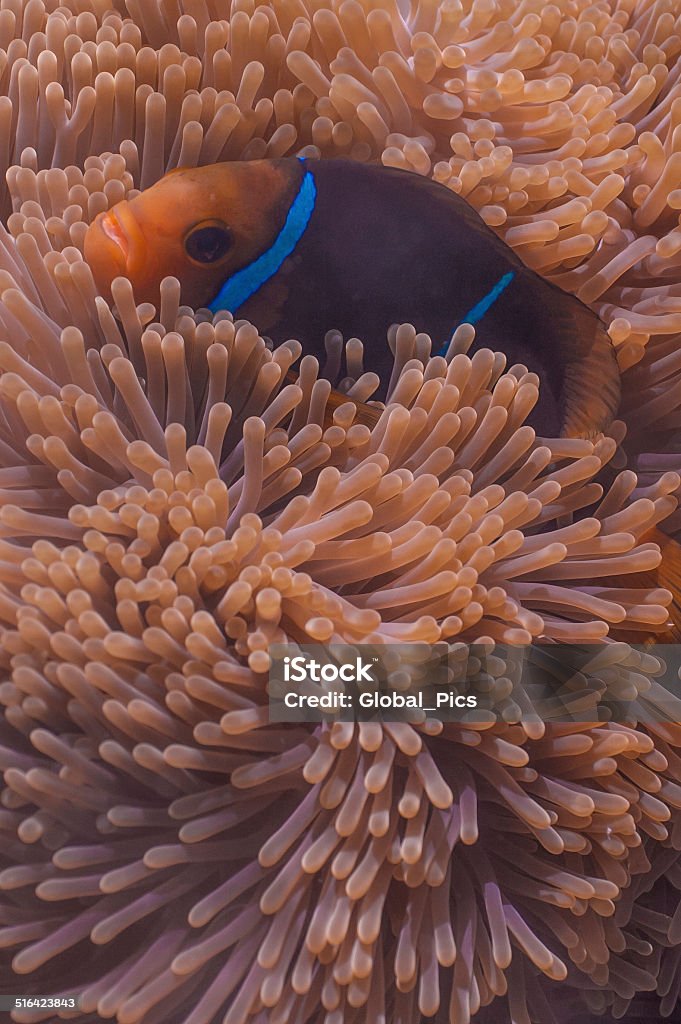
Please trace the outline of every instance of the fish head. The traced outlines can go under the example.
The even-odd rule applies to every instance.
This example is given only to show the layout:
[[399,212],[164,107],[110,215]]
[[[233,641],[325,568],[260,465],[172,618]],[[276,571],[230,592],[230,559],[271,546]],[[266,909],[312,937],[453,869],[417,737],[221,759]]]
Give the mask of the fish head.
[[182,302],[197,308],[209,304],[232,273],[254,261],[272,242],[304,172],[298,160],[256,160],[173,170],[150,188],[98,215],[89,227],[85,237],[84,253],[100,293],[110,299],[112,281],[121,275],[130,278],[137,301],[159,305],[159,285],[167,275],[180,279]]

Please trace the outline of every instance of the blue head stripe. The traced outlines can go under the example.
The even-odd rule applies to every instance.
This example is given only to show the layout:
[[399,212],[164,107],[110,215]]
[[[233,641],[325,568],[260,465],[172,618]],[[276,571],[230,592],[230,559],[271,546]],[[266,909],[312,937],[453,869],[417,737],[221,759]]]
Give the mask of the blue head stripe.
[[[489,292],[474,306],[461,319],[458,325],[465,323],[473,325],[480,321],[512,281],[516,272],[508,272],[500,278]],[[450,343],[448,340],[440,349],[437,354],[440,355],[445,355]]]
[[316,198],[316,187],[312,174],[307,170],[298,192],[292,203],[281,231],[270,248],[248,265],[235,273],[225,281],[216,297],[207,307],[214,313],[224,309],[234,313],[263,285],[277,273],[286,258],[293,252],[305,231],[314,209]]

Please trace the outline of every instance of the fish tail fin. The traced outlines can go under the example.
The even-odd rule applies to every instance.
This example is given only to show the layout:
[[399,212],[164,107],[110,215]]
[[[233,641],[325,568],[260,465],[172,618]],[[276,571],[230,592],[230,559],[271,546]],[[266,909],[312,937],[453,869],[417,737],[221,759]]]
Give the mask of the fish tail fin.
[[563,314],[566,320],[566,327],[572,342],[565,365],[563,391],[564,407],[564,417],[561,431],[564,436],[579,437],[590,437],[607,429],[617,413],[621,392],[621,378],[614,347],[605,327],[596,314],[578,300],[571,298],[568,309],[563,303]]

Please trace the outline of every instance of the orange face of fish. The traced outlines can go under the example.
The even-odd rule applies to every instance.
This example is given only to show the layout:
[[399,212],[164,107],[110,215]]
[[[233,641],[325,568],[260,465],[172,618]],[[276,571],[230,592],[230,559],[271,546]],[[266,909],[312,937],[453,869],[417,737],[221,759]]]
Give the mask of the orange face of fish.
[[109,298],[111,282],[118,276],[126,276],[133,282],[137,301],[148,301],[158,305],[160,281],[172,274],[181,281],[183,294],[191,296],[196,308],[212,300],[225,280],[237,269],[250,263],[271,243],[272,225],[282,222],[297,186],[294,176],[303,174],[296,161],[250,161],[176,170],[167,175],[151,188],[99,215],[90,226],[85,237],[85,256],[101,293]]

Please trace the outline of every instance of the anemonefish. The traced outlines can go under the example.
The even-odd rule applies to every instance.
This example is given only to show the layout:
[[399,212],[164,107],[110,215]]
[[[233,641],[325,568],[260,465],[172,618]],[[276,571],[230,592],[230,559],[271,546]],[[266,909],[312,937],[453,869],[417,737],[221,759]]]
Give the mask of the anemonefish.
[[530,422],[544,435],[588,436],[606,428],[617,410],[621,382],[613,346],[600,319],[581,302],[531,271],[463,199],[439,183],[405,171],[348,161],[286,159],[228,163],[172,171],[148,190],[96,217],[85,236],[85,255],[101,292],[107,296],[112,280],[121,274],[131,279],[137,300],[157,303],[161,279],[173,274],[181,281],[183,302],[248,319],[276,343],[297,337],[306,352],[322,356],[324,333],[335,327],[346,337],[360,337],[365,344],[365,366],[387,381],[393,364],[386,334],[391,324],[407,322],[431,336],[434,354],[444,352],[456,326],[467,322],[476,326],[475,346],[504,351],[509,366],[519,362],[541,376],[541,396]]

